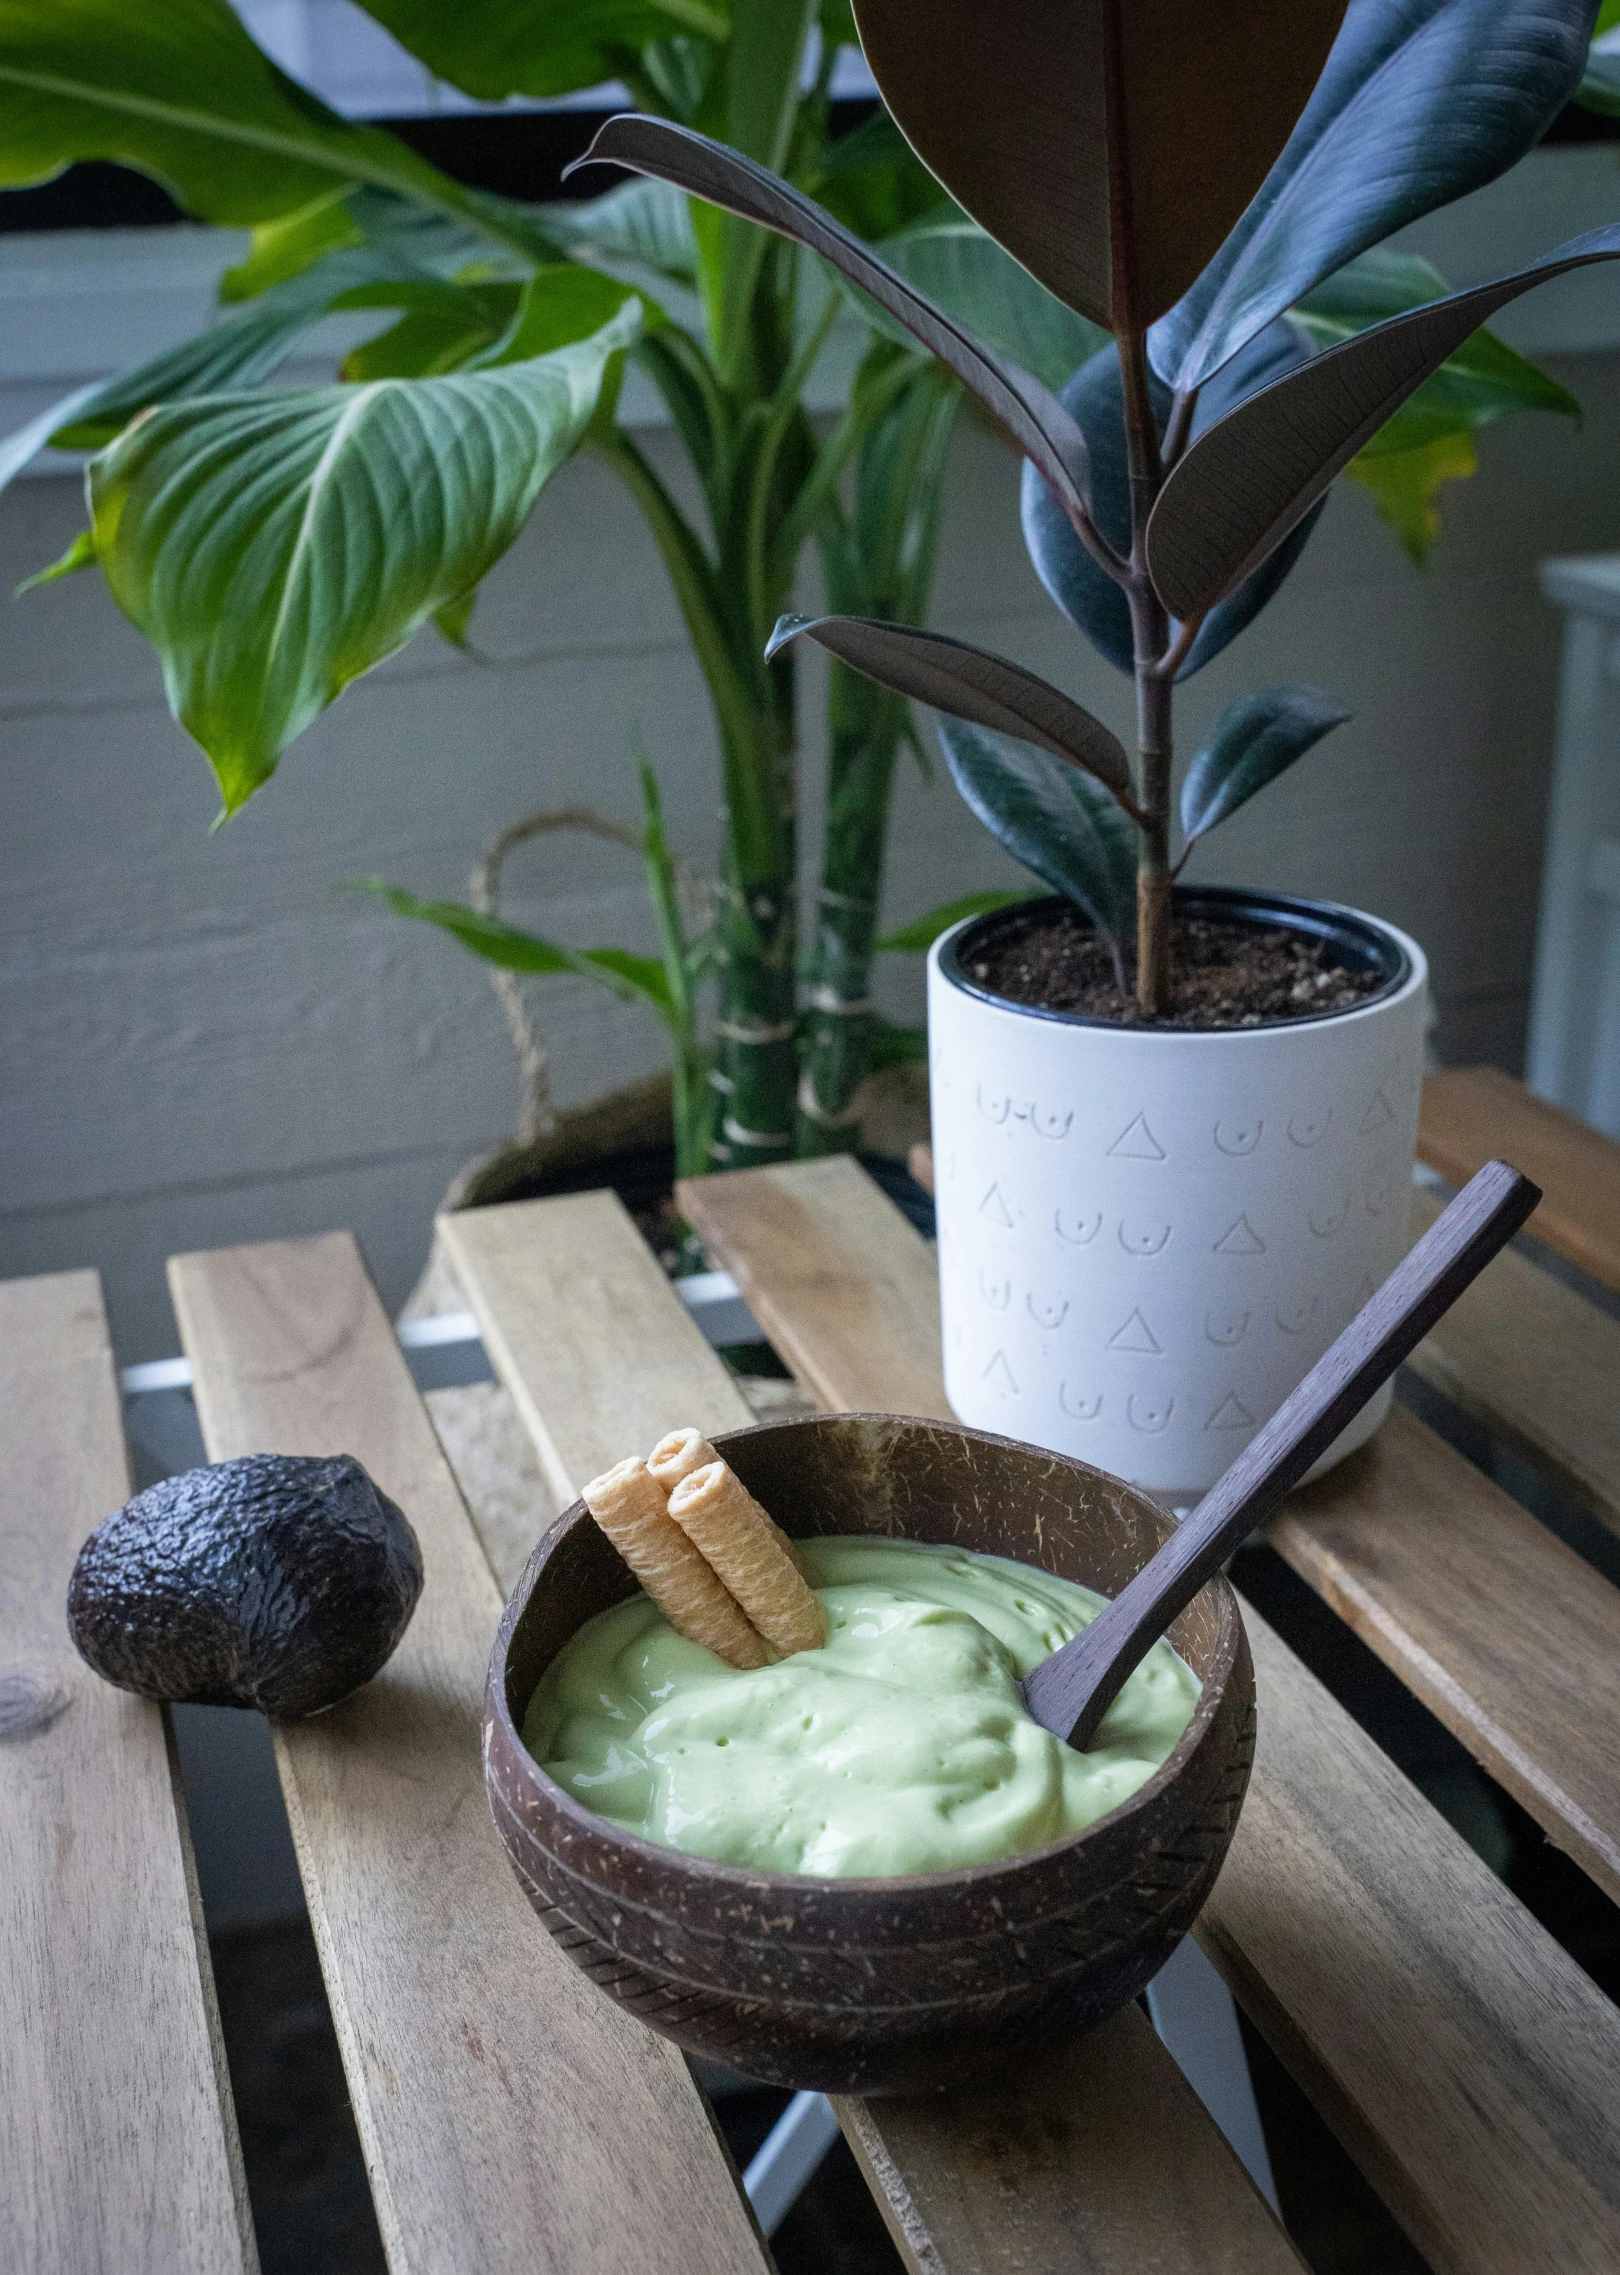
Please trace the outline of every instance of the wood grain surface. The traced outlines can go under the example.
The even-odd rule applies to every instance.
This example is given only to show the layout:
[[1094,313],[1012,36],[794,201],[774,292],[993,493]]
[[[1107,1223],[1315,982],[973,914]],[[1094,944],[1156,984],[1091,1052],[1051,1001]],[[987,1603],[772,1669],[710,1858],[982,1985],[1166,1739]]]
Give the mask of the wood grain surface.
[[257,2264],[175,1762],[162,1709],[107,1686],[80,1661],[67,1638],[64,1598],[81,1542],[130,1492],[117,1385],[97,1275],[84,1271],[0,1284],[0,1843],[6,1885],[0,1948],[0,2269],[33,2275],[247,2275]]
[[[929,2275],[969,2268],[1006,2275],[1062,2270],[1062,2275],[1264,2275],[1305,2265],[1279,2228],[1257,2209],[1252,2184],[1134,2003],[1096,2029],[1047,2054],[1026,2081],[994,2098],[957,2096],[834,2102],[842,2125],[908,2267]],[[1173,2144],[1174,2155],[1144,2154],[1144,2142]]]
[[[1504,1251],[1428,1335],[1407,1363],[1426,1380],[1556,1477],[1560,1484],[1601,1520],[1620,1531],[1620,1324],[1516,1249]],[[1412,1196],[1413,1237],[1434,1221],[1444,1203],[1419,1189]]]
[[[1441,2275],[1519,2275],[1530,2267],[1609,2271],[1620,2265],[1620,2014],[1249,1608],[1244,1609],[1257,1666],[1260,1740],[1249,1794],[1230,1855],[1197,1931],[1245,2006]],[[859,1239],[880,1287],[923,1286],[928,1246],[874,1188],[859,1217]],[[855,1304],[842,1320],[832,1305],[816,1314],[835,1349],[811,1351],[801,1318],[800,1359],[818,1382],[857,1382],[886,1362],[866,1341],[873,1312]],[[725,1196],[705,1213],[704,1234],[716,1258],[764,1301],[762,1258],[783,1253],[783,1237],[743,1255],[734,1227],[750,1242],[766,1200],[735,1216]],[[794,1274],[840,1283],[853,1267],[847,1237],[824,1259],[804,1249],[813,1217],[796,1212]],[[827,1163],[760,1172],[791,1205],[800,1179],[822,1181]],[[908,1403],[929,1389],[916,1374],[903,1384]]]
[[382,1676],[331,1713],[274,1731],[279,1767],[390,2268],[425,2275],[640,2275],[651,2264],[686,2275],[757,2275],[768,2262],[706,2109],[679,2057],[604,2000],[537,1928],[495,1837],[481,1786],[480,1722],[484,1676],[501,1600],[387,1319],[347,1234],[173,1259],[170,1279],[211,1458],[261,1451],[355,1455],[406,1512],[421,1543],[427,1582],[411,1626]]
[[929,1248],[851,1157],[840,1157],[680,1181],[678,1203],[719,1264],[732,1273],[755,1318],[781,1356],[825,1409],[886,1411],[953,1420],[943,1387],[937,1268]]
[[1553,1844],[1567,1851],[1617,1901],[1620,1892],[1620,1592],[1414,1416],[1397,1408],[1373,1443],[1284,1505],[1270,1527],[1271,1543],[1535,1817]]
[[[839,2113],[909,2266],[922,2275],[1021,2275],[1051,2266],[1132,2275],[1239,2269],[1262,2275],[1299,2266],[1292,2248],[1152,2031],[1129,2029],[1083,2043],[1090,2081],[1085,2108],[1077,2111],[1073,2050],[1032,2061],[1019,2102],[1021,2146],[1010,2149],[1006,2096],[843,2103]],[[721,1361],[700,1337],[621,1206],[606,1194],[522,1203],[449,1217],[441,1227],[495,1362],[552,1463],[565,1452],[581,1479],[682,1422],[731,1428],[751,1418]],[[1018,2179],[1016,2220],[1006,2191],[984,2196],[977,2182],[1010,2157]],[[1157,2113],[1153,2121],[1111,2126],[1108,2108]],[[1194,2175],[1195,2219],[1180,2224],[1184,2175]],[[714,1182],[747,1185],[751,1171]],[[627,1304],[601,1291],[634,1290]],[[879,1212],[894,1213],[871,1187]],[[571,1309],[578,1271],[580,1311]]]
[[1494,1155],[1508,1160],[1544,1189],[1544,1197],[1529,1228],[1534,1236],[1613,1288],[1620,1289],[1620,1144],[1528,1091],[1523,1085],[1493,1066],[1447,1069],[1428,1077],[1423,1086],[1418,1147],[1420,1159],[1458,1186]]
[[1259,1696],[1259,1744],[1249,1796],[1220,1880],[1195,1932],[1240,2001],[1440,2275],[1612,2274],[1620,2263],[1620,2014],[1251,1609],[1245,1607]]

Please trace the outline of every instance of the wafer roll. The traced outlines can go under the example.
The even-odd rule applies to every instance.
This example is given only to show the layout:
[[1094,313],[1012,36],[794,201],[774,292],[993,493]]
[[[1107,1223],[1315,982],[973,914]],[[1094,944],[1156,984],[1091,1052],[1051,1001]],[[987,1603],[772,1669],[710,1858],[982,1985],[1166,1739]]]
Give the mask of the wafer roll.
[[760,1634],[785,1655],[821,1647],[828,1639],[825,1609],[798,1570],[783,1537],[727,1464],[718,1459],[690,1473],[676,1485],[668,1501],[668,1513],[714,1569]]
[[[721,1459],[712,1445],[694,1426],[670,1432],[662,1439],[647,1458],[648,1469],[669,1494],[680,1481],[700,1468]],[[756,1502],[755,1506],[803,1576],[806,1570],[805,1562],[798,1547]]]
[[733,1596],[684,1531],[669,1517],[664,1490],[638,1457],[622,1461],[585,1485],[582,1496],[589,1512],[677,1632],[737,1668],[747,1670],[767,1665],[772,1655]]
[[667,1495],[686,1475],[719,1459],[714,1448],[697,1428],[687,1427],[668,1433],[653,1449],[646,1462],[647,1468]]

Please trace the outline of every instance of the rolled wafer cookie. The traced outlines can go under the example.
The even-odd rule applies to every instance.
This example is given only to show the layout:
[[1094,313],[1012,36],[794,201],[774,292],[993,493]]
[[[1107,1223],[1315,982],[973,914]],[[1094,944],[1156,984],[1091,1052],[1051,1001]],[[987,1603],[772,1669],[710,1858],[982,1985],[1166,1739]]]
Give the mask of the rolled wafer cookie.
[[[668,1433],[647,1457],[648,1470],[669,1493],[680,1481],[700,1468],[721,1459],[712,1445],[696,1428],[691,1426]],[[798,1547],[756,1502],[756,1507],[802,1575],[806,1572],[805,1561]]]
[[584,1486],[582,1497],[588,1510],[676,1631],[740,1670],[756,1669],[770,1663],[771,1653],[727,1587],[681,1527],[669,1517],[664,1490],[640,1458],[625,1459]]
[[791,1654],[825,1645],[828,1632],[826,1610],[800,1573],[781,1534],[726,1463],[719,1459],[690,1473],[676,1485],[668,1500],[668,1514],[701,1552],[759,1632],[780,1652]]
[[647,1458],[646,1467],[667,1494],[686,1476],[720,1458],[706,1437],[695,1426],[673,1430],[659,1441]]

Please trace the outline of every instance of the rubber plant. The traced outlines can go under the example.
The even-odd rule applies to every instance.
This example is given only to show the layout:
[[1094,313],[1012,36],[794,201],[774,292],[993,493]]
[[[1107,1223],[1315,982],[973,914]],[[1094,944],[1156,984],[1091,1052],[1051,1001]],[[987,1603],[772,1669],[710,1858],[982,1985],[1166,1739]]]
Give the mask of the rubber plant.
[[[1180,855],[1172,837],[1172,707],[1175,684],[1221,650],[1270,598],[1295,561],[1335,477],[1377,442],[1387,459],[1428,452],[1415,477],[1420,503],[1435,474],[1432,446],[1458,391],[1504,403],[1515,389],[1562,409],[1569,401],[1479,328],[1537,283],[1620,254],[1620,227],[1597,228],[1496,281],[1445,295],[1431,272],[1383,246],[1391,233],[1498,175],[1531,148],[1580,83],[1596,11],[1592,0],[1251,0],[1203,13],[1158,0],[1078,0],[1059,14],[1033,0],[989,10],[963,0],[856,0],[861,42],[892,117],[955,201],[1066,307],[1114,336],[1055,396],[981,342],[784,179],[681,125],[625,115],[602,128],[594,150],[809,246],[933,352],[1023,455],[1025,536],[1046,589],[1101,653],[1135,680],[1135,752],[1075,700],[1009,660],[940,636],[854,612],[782,620],[770,653],[807,637],[896,696],[933,705],[957,786],[1012,854],[1083,906],[1133,969],[1138,1015],[1162,1016],[1171,998],[1171,882],[1188,847],[1301,757],[1344,713],[1313,691],[1286,687],[1247,695],[1220,719],[1195,757],[1182,790]],[[1370,326],[1360,320],[1369,293],[1390,310]]]

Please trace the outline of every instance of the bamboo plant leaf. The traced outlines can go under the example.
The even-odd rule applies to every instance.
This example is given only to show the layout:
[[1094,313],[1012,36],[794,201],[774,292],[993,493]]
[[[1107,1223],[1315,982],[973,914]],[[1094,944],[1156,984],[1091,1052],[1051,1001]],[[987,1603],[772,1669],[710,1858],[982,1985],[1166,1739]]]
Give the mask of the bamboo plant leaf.
[[[1022,489],[1023,532],[1030,557],[1049,595],[1110,663],[1129,676],[1133,669],[1132,625],[1126,596],[1081,543],[1070,520],[1032,466],[1025,465]],[[1090,460],[1092,513],[1102,534],[1121,551],[1130,551],[1131,513],[1119,359],[1111,345],[1077,371],[1061,398],[1085,433]],[[1220,652],[1270,600],[1307,543],[1317,516],[1310,514],[1246,581],[1208,615],[1177,677],[1187,679]],[[1249,393],[1307,360],[1303,339],[1287,322],[1274,325],[1239,353],[1200,397],[1193,432],[1200,432]],[[1150,374],[1150,393],[1161,421],[1169,412],[1170,392]]]
[[162,0],[161,7],[129,7],[124,0],[7,0],[0,12],[0,186],[44,181],[77,159],[109,159],[130,164],[166,183],[189,213],[212,222],[244,226],[303,208],[338,184],[367,181],[440,204],[466,206],[465,193],[391,134],[343,120],[278,69],[251,40],[227,0]]
[[624,113],[603,125],[586,159],[611,162],[656,177],[811,248],[894,317],[958,377],[1020,450],[1036,464],[1068,508],[1083,512],[1086,486],[1085,445],[1078,428],[1054,397],[1034,379],[1008,365],[908,283],[827,213],[762,167],[699,134],[662,120]]
[[1188,841],[1197,840],[1285,771],[1350,714],[1320,692],[1297,685],[1256,691],[1238,700],[1224,712],[1195,755],[1183,786],[1180,811],[1183,832]]
[[[1141,330],[1187,291],[1259,188],[1307,102],[1345,12],[1345,0],[1293,0],[1284,22],[1274,0],[1228,0],[1219,8],[1188,8],[1177,0],[1070,0],[1060,10],[1041,0],[857,0],[855,12],[867,61],[901,131],[960,206],[1067,305],[1113,332]],[[1242,100],[1211,100],[1211,89],[1241,87]]]
[[1187,618],[1215,604],[1253,571],[1313,507],[1348,461],[1493,312],[1550,278],[1620,255],[1620,226],[1610,225],[1569,241],[1517,272],[1376,326],[1313,359],[1238,405],[1191,446],[1167,479],[1148,526],[1148,559],[1155,586],[1172,613]]
[[1086,775],[1025,741],[949,717],[939,720],[940,740],[956,787],[975,816],[1012,857],[1082,909],[1100,930],[1117,941],[1128,934],[1135,919],[1137,830],[1118,803]]
[[1130,765],[1119,739],[1089,712],[1053,686],[1009,660],[947,636],[868,617],[840,616],[811,619],[788,615],[779,620],[765,652],[769,658],[797,638],[807,637],[836,659],[893,692],[1004,735],[1014,735],[1091,774],[1118,798],[1130,798]]
[[350,879],[348,889],[373,894],[398,915],[435,926],[486,961],[508,970],[539,975],[569,974],[602,983],[622,1001],[649,1006],[667,1023],[673,1010],[663,965],[656,959],[613,948],[583,950],[548,940],[456,902],[421,899],[376,876]]
[[1201,386],[1248,340],[1345,263],[1399,228],[1500,175],[1530,149],[1577,88],[1585,62],[1595,0],[1351,0],[1342,30],[1310,100],[1271,173],[1196,283],[1154,328],[1149,347],[1156,370],[1176,389]]
[[217,395],[155,408],[91,464],[90,501],[97,552],[114,599],[159,650],[171,709],[208,754],[230,813],[272,774],[280,753],[352,679],[407,642],[430,616],[467,593],[516,536],[539,490],[586,430],[613,360],[635,338],[640,305],[634,299],[592,337],[529,362],[427,380]]
[[1030,896],[1018,889],[989,889],[960,897],[931,910],[879,938],[874,945],[879,952],[925,953],[941,934],[967,918],[992,913],[1021,903]]
[[517,8],[508,0],[461,0],[452,8],[437,0],[359,0],[364,9],[434,73],[480,101],[495,102],[509,96],[554,97],[597,86],[616,78],[624,52],[684,34],[719,42],[727,38],[729,9],[706,0],[536,0]]
[[922,222],[880,243],[881,255],[903,278],[983,340],[1053,390],[1061,389],[1083,362],[1109,344],[1106,332],[1056,298],[977,224],[957,214]]
[[695,282],[696,251],[687,199],[666,182],[636,177],[591,200],[550,205],[545,219],[573,255],[587,260],[629,262],[687,287]]

